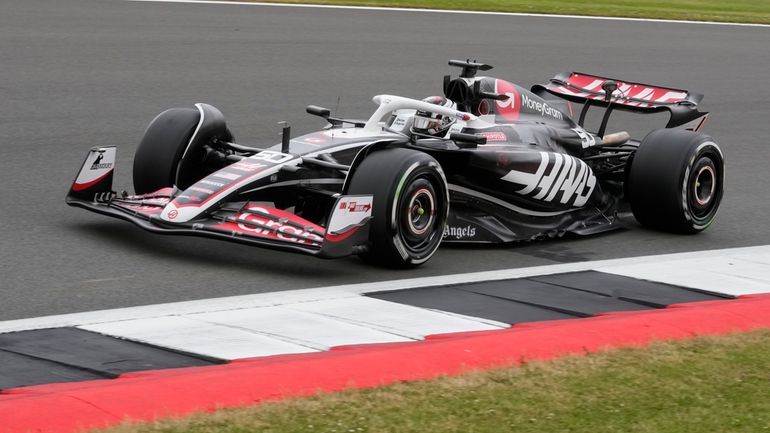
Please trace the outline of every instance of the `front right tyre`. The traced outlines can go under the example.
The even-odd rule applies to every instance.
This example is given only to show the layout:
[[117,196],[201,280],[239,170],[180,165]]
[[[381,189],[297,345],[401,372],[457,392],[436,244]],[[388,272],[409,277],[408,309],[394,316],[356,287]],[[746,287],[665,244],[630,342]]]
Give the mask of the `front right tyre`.
[[361,257],[368,262],[393,267],[413,267],[428,261],[437,250],[442,239],[448,215],[449,206],[448,187],[441,167],[433,157],[422,152],[400,148],[391,148],[374,152],[365,158],[352,174],[348,194],[358,194],[373,195],[372,220],[370,224],[370,248]]

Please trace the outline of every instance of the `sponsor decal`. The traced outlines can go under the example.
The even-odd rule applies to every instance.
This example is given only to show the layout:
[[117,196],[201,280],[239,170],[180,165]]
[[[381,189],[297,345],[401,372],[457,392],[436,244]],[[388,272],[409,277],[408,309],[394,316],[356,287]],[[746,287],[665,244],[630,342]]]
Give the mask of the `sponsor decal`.
[[202,184],[209,185],[213,186],[217,188],[220,188],[225,186],[225,183],[224,183],[213,181],[207,179],[203,179],[199,181],[198,184]]
[[220,172],[222,171],[214,173],[211,176],[229,180],[237,180],[242,175],[232,173]]
[[323,138],[319,137],[306,137],[303,141],[309,144],[313,144],[318,145],[323,144],[327,141]]
[[[303,229],[280,222],[285,220],[288,215],[284,212],[259,206],[249,206],[249,212],[243,212],[236,215],[236,219],[246,221],[237,223],[237,227],[242,231],[259,236],[287,241],[299,244],[305,244],[316,245],[320,244],[323,240],[322,236],[323,232],[320,227],[308,227]],[[268,218],[271,216],[278,217],[278,219]],[[298,223],[307,223],[304,221],[295,221]],[[309,239],[298,238],[297,235],[301,236]],[[266,216],[261,216],[255,212]]]
[[290,160],[294,158],[292,155],[279,152],[264,150],[248,158],[248,160],[259,160],[268,162],[272,164],[279,164]]
[[153,207],[164,207],[170,202],[170,198],[160,197],[162,198],[156,198],[141,200],[143,199],[139,199],[139,205],[145,205]]
[[447,135],[448,135],[453,132],[462,132],[463,128],[464,129],[465,126],[466,125],[459,122],[455,122],[449,129],[447,133]]
[[177,198],[188,200],[186,201],[194,203],[199,202],[203,199],[199,198],[201,197],[188,195],[184,194],[186,195],[181,195]]
[[563,120],[563,114],[558,110],[548,105],[547,103],[538,101],[529,97],[528,95],[522,93],[521,98],[521,102],[522,106],[527,108],[532,111],[539,113],[543,117],[547,116],[552,117],[559,120]]
[[373,196],[344,196],[339,199],[338,204],[332,214],[327,229],[328,234],[335,235],[347,232],[365,223],[371,215]]
[[452,227],[447,225],[444,230],[443,237],[445,239],[451,238],[456,240],[469,239],[475,237],[476,233],[476,227],[469,225],[462,227]]
[[262,168],[267,167],[267,165],[260,163],[254,163],[250,162],[243,160],[245,161],[240,161],[236,163],[229,166],[228,169],[232,169],[249,173],[254,172]]
[[502,132],[483,131],[478,133],[479,134],[487,138],[487,142],[493,141],[500,142],[504,142],[508,141],[508,139],[506,135]]
[[354,201],[349,202],[341,201],[339,209],[346,210],[350,213],[355,212],[368,212],[371,208],[371,203],[359,204]]
[[198,186],[192,186],[194,187],[190,187],[188,190],[201,192],[205,194],[214,194],[215,191],[204,188],[202,188]]
[[90,150],[78,173],[77,177],[71,186],[71,190],[76,192],[88,190],[93,188],[93,192],[102,192],[101,190],[108,188],[108,184],[103,182],[108,182],[113,170],[116,153],[116,149],[112,146],[101,148],[94,148]]
[[171,210],[168,214],[168,218],[171,219],[175,219],[178,215],[178,211],[174,209],[175,210]]
[[411,119],[415,114],[416,110],[408,109],[402,109],[394,112],[395,116],[389,128],[394,131],[400,132],[404,132]]
[[90,170],[107,169],[112,168],[113,164],[111,163],[102,163],[106,149],[100,149],[94,161],[90,167]]
[[159,213],[163,210],[161,206],[141,205],[129,205],[119,204],[120,207],[132,210],[139,213],[146,214],[155,214]]
[[141,205],[145,204],[153,206],[164,206],[170,202],[170,197],[156,197],[144,198],[148,195],[132,195],[124,198],[124,200],[137,201],[136,205]]
[[535,173],[516,170],[512,170],[500,179],[525,186],[515,192],[535,199],[552,202],[559,196],[559,202],[563,204],[570,204],[575,207],[583,207],[591,195],[596,185],[596,177],[586,163],[576,158],[566,155],[554,153],[540,152],[541,160]]

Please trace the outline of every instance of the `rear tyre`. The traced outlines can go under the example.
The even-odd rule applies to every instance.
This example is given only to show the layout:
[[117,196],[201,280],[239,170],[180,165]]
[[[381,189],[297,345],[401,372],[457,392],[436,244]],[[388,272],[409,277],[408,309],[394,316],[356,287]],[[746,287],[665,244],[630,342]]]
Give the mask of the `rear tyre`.
[[206,150],[204,146],[213,142],[215,138],[232,141],[232,135],[225,125],[223,117],[217,109],[208,105],[200,104],[206,115],[206,122],[201,122],[201,110],[194,108],[173,108],[163,112],[150,122],[135,153],[133,169],[134,188],[137,194],[149,193],[165,187],[175,186],[185,189],[214,170],[205,165]]
[[435,159],[424,153],[402,148],[393,148],[374,152],[365,158],[352,175],[348,194],[373,194],[373,216],[370,233],[370,250],[361,257],[369,262],[392,267],[413,267],[427,262],[439,247],[447,220],[449,205],[448,189],[443,172]]
[[649,227],[677,233],[697,233],[707,228],[713,221],[720,205],[723,193],[724,175],[724,162],[721,150],[711,137],[705,135],[683,130],[661,129],[649,133],[642,141],[632,160],[627,180],[626,193],[635,218],[642,224]]

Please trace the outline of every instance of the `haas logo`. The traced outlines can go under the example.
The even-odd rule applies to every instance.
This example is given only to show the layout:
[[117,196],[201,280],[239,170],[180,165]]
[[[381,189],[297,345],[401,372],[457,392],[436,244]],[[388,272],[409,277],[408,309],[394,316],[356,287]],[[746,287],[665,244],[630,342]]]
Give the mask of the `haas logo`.
[[500,179],[525,186],[515,192],[528,196],[534,199],[552,202],[557,199],[562,205],[571,202],[572,207],[580,207],[584,206],[593,192],[596,185],[596,177],[585,162],[567,155],[540,152],[541,161],[535,173],[512,170]]
[[519,93],[515,86],[512,84],[503,80],[495,80],[495,93],[509,96],[506,100],[500,100],[496,101],[497,114],[507,121],[515,121],[519,118],[521,106]]

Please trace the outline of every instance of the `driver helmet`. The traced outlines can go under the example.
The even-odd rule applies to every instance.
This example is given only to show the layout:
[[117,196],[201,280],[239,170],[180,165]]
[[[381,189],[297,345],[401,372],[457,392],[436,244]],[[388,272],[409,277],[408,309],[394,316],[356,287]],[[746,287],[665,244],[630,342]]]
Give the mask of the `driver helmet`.
[[[415,114],[412,128],[412,132],[439,137],[444,136],[449,128],[455,123],[456,119],[452,117],[447,116],[422,110],[418,110]],[[454,102],[442,96],[430,96],[421,101],[456,110],[458,105]]]

